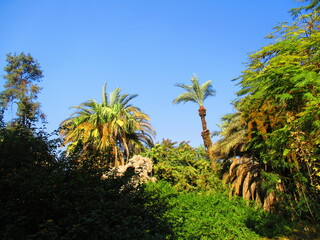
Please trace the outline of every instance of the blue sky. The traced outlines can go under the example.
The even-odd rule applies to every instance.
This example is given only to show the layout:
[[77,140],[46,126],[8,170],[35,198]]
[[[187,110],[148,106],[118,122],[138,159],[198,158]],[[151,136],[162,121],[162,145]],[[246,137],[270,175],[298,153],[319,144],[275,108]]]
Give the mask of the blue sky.
[[[103,83],[107,81],[107,91],[111,92],[115,87],[121,87],[123,92],[140,95],[132,102],[150,116],[152,125],[157,133],[156,140],[169,139],[176,141],[189,141],[194,147],[202,144],[200,119],[197,113],[198,106],[193,103],[173,105],[171,101],[183,91],[174,84],[179,83],[189,83],[193,73],[197,74],[200,82],[211,80],[217,95],[206,100],[208,126],[211,131],[218,130],[217,126],[222,115],[232,112],[231,102],[235,97],[235,93],[238,89],[231,80],[239,76],[244,69],[248,54],[266,45],[269,41],[263,38],[280,22],[293,20],[287,10],[303,4],[294,0],[231,0],[227,1],[209,0],[95,0],[88,1],[79,0],[0,0],[0,74],[4,74],[3,69],[6,64],[6,53],[29,53],[39,62],[44,73],[44,77],[40,85],[44,88],[38,98],[47,117],[49,131],[55,130],[64,119],[68,118],[73,111],[70,107],[91,99],[99,100]],[[2,77],[0,91],[5,81]]]

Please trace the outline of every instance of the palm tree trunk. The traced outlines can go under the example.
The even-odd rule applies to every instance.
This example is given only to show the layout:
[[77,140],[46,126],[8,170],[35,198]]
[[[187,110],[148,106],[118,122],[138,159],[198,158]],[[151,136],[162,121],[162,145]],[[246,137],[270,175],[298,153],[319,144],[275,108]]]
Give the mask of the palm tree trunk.
[[215,172],[217,170],[216,165],[214,160],[212,142],[210,134],[210,132],[207,128],[207,124],[205,119],[206,113],[206,109],[201,105],[198,111],[200,118],[201,118],[202,126],[203,131],[202,131],[201,135],[203,139],[204,145],[208,152],[209,158],[211,161],[212,167]]
[[205,119],[206,113],[206,109],[201,105],[198,111],[201,119],[202,125],[202,130],[203,130],[201,134],[204,142],[204,146],[208,149],[212,146],[212,140],[211,142],[210,132],[207,128],[207,124]]
[[201,105],[198,111],[199,113],[200,119],[201,117],[202,127],[203,131],[207,130],[207,126],[205,118],[206,114],[206,109]]

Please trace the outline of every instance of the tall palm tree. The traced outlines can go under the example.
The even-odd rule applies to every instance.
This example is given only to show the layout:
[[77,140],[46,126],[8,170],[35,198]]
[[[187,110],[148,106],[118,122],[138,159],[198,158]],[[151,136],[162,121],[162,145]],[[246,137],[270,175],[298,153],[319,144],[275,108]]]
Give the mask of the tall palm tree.
[[121,89],[117,88],[110,94],[110,98],[106,93],[106,84],[103,86],[102,101],[100,104],[94,100],[90,100],[78,106],[72,107],[78,110],[69,118],[61,123],[61,135],[64,136],[64,142],[67,146],[67,150],[70,154],[76,151],[80,151],[80,155],[86,156],[95,154],[103,157],[103,159],[108,161],[109,166],[114,166],[123,165],[132,155],[140,152],[147,145],[151,146],[153,143],[153,138],[155,133],[149,122],[149,117],[138,108],[128,103],[138,95],[120,94]]
[[[179,83],[175,85],[186,90],[186,91],[173,100],[173,103],[176,104],[183,102],[183,103],[190,102],[198,103],[199,107],[198,112],[201,119],[202,127],[202,131],[201,135],[203,139],[204,145],[208,151],[209,156],[211,160],[213,160],[212,143],[210,132],[207,128],[207,124],[205,118],[206,114],[206,110],[203,105],[204,100],[208,97],[215,95],[215,90],[213,89],[211,84],[212,82],[211,80],[207,81],[200,86],[197,76],[193,75],[191,79],[191,85],[183,84]],[[212,164],[214,170],[216,167],[213,161]]]

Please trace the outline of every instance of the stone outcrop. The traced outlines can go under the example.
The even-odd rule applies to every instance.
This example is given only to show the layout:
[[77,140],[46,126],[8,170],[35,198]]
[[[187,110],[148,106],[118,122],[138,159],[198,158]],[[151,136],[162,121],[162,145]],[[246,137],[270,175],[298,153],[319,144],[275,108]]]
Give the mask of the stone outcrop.
[[152,178],[152,174],[153,164],[152,159],[138,155],[135,155],[130,159],[126,165],[124,165],[110,169],[111,170],[102,177],[105,178],[117,178],[126,177],[130,178],[126,184],[135,187],[139,185],[139,184],[147,181],[151,181],[155,182],[157,178],[153,177]]

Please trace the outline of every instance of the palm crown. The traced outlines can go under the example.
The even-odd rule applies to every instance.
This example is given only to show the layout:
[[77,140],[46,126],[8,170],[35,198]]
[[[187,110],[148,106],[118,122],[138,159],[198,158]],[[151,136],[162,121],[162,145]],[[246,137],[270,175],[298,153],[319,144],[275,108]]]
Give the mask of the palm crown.
[[190,102],[194,102],[198,104],[200,105],[198,106],[203,106],[203,103],[206,98],[210,96],[214,96],[215,94],[215,90],[213,89],[211,84],[212,82],[211,80],[207,81],[201,85],[199,83],[198,79],[196,75],[195,74],[191,80],[192,84],[190,85],[183,84],[179,83],[174,86],[176,86],[180,87],[186,90],[187,91],[181,94],[175,99],[173,101],[174,104]]
[[80,149],[80,152],[88,152],[96,154],[99,153],[104,156],[111,165],[123,165],[125,161],[135,153],[139,153],[145,145],[152,145],[155,133],[149,122],[149,117],[138,108],[128,103],[138,95],[120,94],[121,89],[117,88],[108,96],[106,93],[106,84],[103,86],[102,101],[100,104],[94,100],[90,100],[78,106],[72,107],[78,109],[70,118],[62,122],[61,127],[61,133],[65,139],[64,143],[68,145],[67,150],[71,153]]

